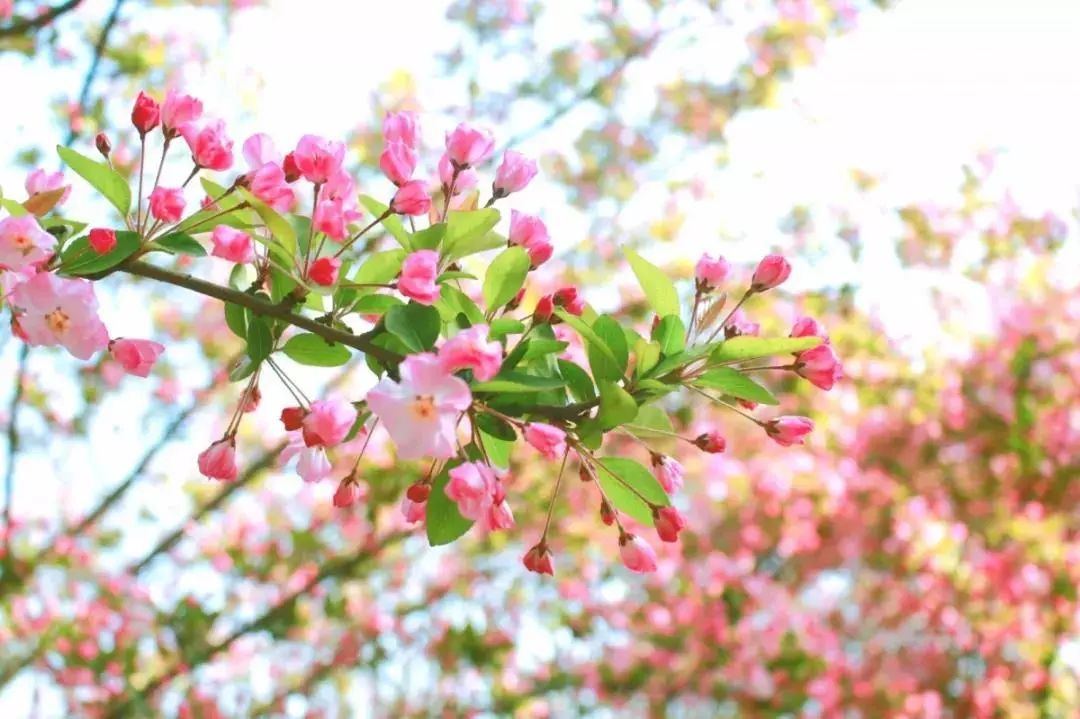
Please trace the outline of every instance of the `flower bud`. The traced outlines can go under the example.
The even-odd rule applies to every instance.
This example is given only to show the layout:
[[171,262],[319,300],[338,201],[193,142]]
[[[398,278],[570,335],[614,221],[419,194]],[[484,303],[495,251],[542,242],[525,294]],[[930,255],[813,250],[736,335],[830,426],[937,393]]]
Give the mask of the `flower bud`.
[[108,137],[104,132],[99,132],[95,138],[95,145],[100,154],[106,159],[108,159],[111,152],[112,147]]
[[723,453],[726,449],[726,440],[718,430],[712,430],[698,436],[694,441],[695,446],[704,451],[710,453]]
[[534,321],[538,323],[545,323],[550,320],[554,311],[554,304],[552,296],[546,294],[538,301],[533,314]]
[[752,277],[751,291],[762,292],[776,287],[783,283],[790,276],[791,266],[785,258],[779,255],[768,255],[760,261]]
[[287,407],[282,410],[280,415],[280,419],[284,427],[288,431],[295,431],[301,429],[304,418],[308,411],[298,406],[293,407]]
[[360,492],[357,483],[350,476],[343,479],[340,483],[333,497],[333,503],[335,507],[344,508],[351,506],[358,500]]
[[657,533],[662,541],[671,543],[678,541],[678,535],[685,528],[686,524],[685,520],[676,508],[670,507],[653,508],[653,514],[654,522]]
[[541,574],[546,574],[553,577],[553,565],[551,553],[545,542],[541,542],[529,549],[523,559],[524,566],[530,571]]
[[113,250],[117,243],[116,235],[114,231],[110,229],[100,228],[93,228],[88,234],[88,243],[95,253],[102,255],[106,254]]
[[418,482],[411,485],[407,490],[406,495],[410,501],[417,503],[425,503],[430,495],[431,488],[429,484]]

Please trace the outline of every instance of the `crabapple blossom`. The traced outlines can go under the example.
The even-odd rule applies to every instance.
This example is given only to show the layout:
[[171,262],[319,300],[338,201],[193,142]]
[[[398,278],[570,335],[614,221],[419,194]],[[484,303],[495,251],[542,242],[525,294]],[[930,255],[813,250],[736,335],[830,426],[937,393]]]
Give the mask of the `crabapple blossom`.
[[[191,96],[180,93],[174,90],[169,90],[160,110],[160,120],[166,137],[171,138],[181,133],[186,126],[202,117],[203,107],[202,102]],[[135,127],[141,127],[137,122]]]
[[180,220],[186,203],[181,189],[158,186],[152,191],[149,197],[150,209],[152,216],[159,221],[167,223],[175,223]]
[[69,198],[71,191],[71,185],[65,185],[63,172],[59,171],[53,173],[49,173],[41,167],[31,172],[27,177],[25,183],[25,189],[30,196],[40,193],[48,192],[64,188],[65,191],[57,202],[57,206],[61,205]]
[[671,494],[677,492],[682,488],[684,480],[684,470],[682,464],[671,457],[654,453],[651,458],[651,462],[654,475],[666,493]]
[[390,208],[393,213],[411,216],[419,216],[427,214],[431,206],[431,201],[425,182],[420,180],[412,180],[401,184],[390,203]]
[[335,507],[344,508],[351,506],[357,502],[360,496],[360,489],[356,482],[349,477],[347,477],[340,482],[333,496],[333,504]]
[[104,228],[94,228],[89,231],[88,236],[88,243],[93,250],[98,254],[107,254],[116,246],[117,242],[116,234],[113,230]]
[[134,104],[131,115],[132,123],[142,137],[159,125],[161,121],[161,108],[158,102],[151,97],[140,91]]
[[783,256],[773,254],[767,256],[760,261],[752,277],[751,289],[756,292],[760,292],[775,288],[787,280],[791,273],[791,266]]
[[453,182],[453,194],[458,195],[476,187],[478,183],[478,173],[473,169],[463,169],[457,172],[456,179],[454,167],[448,155],[444,153],[438,163],[438,172],[440,181],[444,189],[449,188]]
[[317,285],[329,287],[336,284],[341,264],[341,260],[336,257],[331,257],[320,257],[313,262],[308,273],[308,278]]
[[118,338],[109,342],[108,347],[110,353],[128,373],[141,377],[147,377],[157,359],[165,348],[162,344],[149,340]]
[[219,171],[229,169],[233,163],[233,142],[225,133],[224,122],[216,121],[207,124],[200,129],[191,124],[186,125],[181,128],[181,133],[191,150],[192,158],[197,167]]
[[823,327],[814,319],[810,317],[801,317],[795,322],[789,335],[791,338],[806,337],[818,337],[825,343],[829,343],[829,338],[827,333]]
[[459,333],[443,344],[440,348],[438,354],[440,361],[448,372],[455,372],[462,369],[470,369],[477,380],[482,381],[490,380],[497,374],[502,363],[503,353],[501,343],[488,340],[488,325],[476,325]]
[[338,396],[333,395],[323,399],[313,401],[302,422],[303,436],[305,443],[309,446],[320,446],[329,447],[337,445],[345,439],[356,420],[357,410],[353,404]]
[[84,279],[67,279],[42,271],[15,287],[9,296],[10,304],[20,312],[16,318],[27,344],[50,346],[61,345],[77,358],[86,360],[99,351],[107,348],[109,340],[107,330],[97,314],[98,307],[92,283]]
[[213,443],[198,456],[198,466],[201,473],[208,478],[229,481],[236,479],[238,472],[235,454],[235,439],[231,436],[227,436]]
[[715,429],[701,434],[694,440],[694,444],[703,451],[710,453],[723,453],[726,449],[727,443],[725,438],[720,431]]
[[292,155],[296,168],[305,179],[315,184],[324,184],[341,170],[345,152],[345,143],[330,140],[309,134],[302,137]]
[[411,146],[399,141],[391,141],[386,144],[379,161],[380,168],[386,177],[397,186],[402,186],[411,179],[416,167],[417,159],[415,152]]
[[481,164],[489,158],[494,150],[495,141],[491,132],[485,128],[479,128],[467,123],[461,123],[451,132],[446,135],[446,151],[451,161],[457,168],[462,169]]
[[56,238],[43,230],[34,216],[27,215],[20,217],[6,217],[0,221],[0,269],[8,269],[20,272],[44,262],[51,256],[56,244]]
[[429,305],[435,302],[439,298],[440,290],[436,282],[438,269],[438,253],[432,250],[419,250],[407,256],[403,263],[398,282],[398,291],[405,296],[422,304]]
[[670,543],[677,542],[679,533],[685,529],[686,521],[676,508],[668,506],[658,508],[653,510],[654,522],[657,533],[662,541]]
[[826,343],[800,353],[796,357],[794,368],[795,372],[823,390],[831,390],[836,382],[842,378],[843,374],[841,363],[832,346]]
[[551,460],[561,459],[566,451],[566,434],[564,430],[546,423],[532,422],[525,426],[523,435],[526,441],[531,445],[545,458]]
[[619,537],[619,545],[620,555],[624,565],[633,572],[644,573],[655,571],[657,566],[655,552],[649,544],[636,535],[625,533]]
[[695,277],[700,287],[710,290],[719,287],[725,280],[730,269],[729,263],[722,257],[713,258],[709,253],[702,255],[695,267]]
[[512,193],[522,191],[537,174],[537,166],[536,162],[513,150],[506,150],[502,162],[497,168],[493,188],[493,192],[496,197],[505,197]]
[[389,112],[385,117],[383,123],[383,139],[387,143],[399,142],[410,148],[414,149],[418,146],[419,134],[419,122],[416,113],[407,111]]
[[538,267],[552,257],[554,247],[550,241],[546,226],[540,218],[513,210],[512,209],[510,229],[508,238],[510,242],[523,248],[528,252],[533,267]]
[[252,239],[247,233],[225,225],[217,225],[211,234],[211,241],[213,245],[211,255],[239,264],[251,262],[256,258]]
[[553,566],[552,555],[548,546],[544,543],[540,543],[530,548],[523,558],[523,565],[530,571],[540,574],[545,574],[553,577]]
[[319,481],[329,476],[332,471],[332,466],[327,456],[325,448],[321,446],[303,448],[298,454],[296,469],[297,473],[303,481],[310,483]]
[[782,446],[791,446],[797,444],[803,444],[806,435],[813,431],[814,423],[806,417],[794,416],[782,416],[762,424],[769,437]]

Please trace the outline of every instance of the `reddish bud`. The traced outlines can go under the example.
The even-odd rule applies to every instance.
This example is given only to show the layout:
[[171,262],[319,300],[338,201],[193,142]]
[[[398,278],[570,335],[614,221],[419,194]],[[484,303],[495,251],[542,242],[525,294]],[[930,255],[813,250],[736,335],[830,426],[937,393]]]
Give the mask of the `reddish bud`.
[[540,323],[545,323],[550,320],[554,311],[554,304],[552,296],[546,294],[538,301],[533,314],[534,321]]
[[508,311],[512,311],[518,308],[525,295],[525,288],[523,287],[515,294],[514,298],[510,300],[504,308]]
[[523,558],[523,565],[530,571],[551,576],[553,576],[553,565],[551,553],[545,542],[541,542],[531,548]]
[[292,183],[297,181],[302,175],[296,161],[294,153],[292,152],[285,155],[282,163],[282,167],[285,177],[286,183]]
[[344,508],[348,507],[355,503],[359,497],[359,487],[351,476],[343,479],[339,485],[333,497],[333,503],[335,507]]
[[95,145],[100,154],[107,160],[111,152],[112,147],[107,135],[103,132],[99,132],[95,138]]
[[565,309],[572,315],[579,316],[583,313],[585,305],[584,299],[580,297],[576,288],[572,287],[566,287],[557,291],[554,296],[554,304]]
[[115,232],[110,229],[96,228],[89,231],[88,242],[95,253],[103,255],[111,251],[116,245],[117,241]]
[[601,519],[605,525],[611,526],[616,521],[615,513],[613,509],[606,499],[603,499],[601,503],[600,512]]
[[242,412],[247,413],[254,412],[258,407],[259,403],[261,400],[261,391],[257,385],[256,385],[248,395],[242,408]]
[[284,428],[288,431],[295,431],[300,429],[303,425],[303,421],[307,413],[305,409],[296,405],[295,407],[286,407],[281,412],[280,418]]
[[703,451],[711,453],[721,453],[725,451],[726,447],[726,440],[720,432],[716,430],[712,430],[698,436],[693,442],[697,447]]
[[781,284],[790,276],[791,266],[785,258],[779,255],[768,255],[760,261],[753,275],[751,288],[755,293],[771,289]]
[[407,490],[406,495],[410,501],[421,504],[427,501],[431,490],[430,485],[418,482],[411,485]]
[[151,97],[140,91],[131,114],[132,123],[142,137],[153,129],[160,123],[161,115],[161,109],[159,104]]
[[335,257],[321,257],[314,261],[309,270],[308,276],[311,281],[322,286],[332,286],[337,282],[341,261]]
[[685,528],[686,524],[685,520],[676,508],[670,507],[654,508],[653,511],[654,523],[658,535],[663,542],[674,542],[678,541],[678,535]]
[[580,481],[585,482],[589,482],[593,480],[593,475],[587,465],[581,464],[579,471],[579,475]]

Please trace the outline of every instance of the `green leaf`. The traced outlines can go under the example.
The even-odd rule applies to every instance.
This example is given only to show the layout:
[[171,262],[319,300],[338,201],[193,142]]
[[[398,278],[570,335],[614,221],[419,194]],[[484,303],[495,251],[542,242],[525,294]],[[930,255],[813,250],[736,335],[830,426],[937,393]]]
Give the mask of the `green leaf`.
[[506,249],[496,257],[489,266],[485,275],[482,291],[484,301],[490,313],[510,302],[523,286],[531,264],[527,251],[520,247],[515,246]]
[[462,291],[451,285],[442,285],[440,289],[440,300],[436,302],[435,306],[443,320],[448,323],[452,323],[456,321],[459,315],[464,315],[470,324],[479,324],[484,322],[484,316],[479,307],[466,295]]
[[686,329],[681,319],[676,315],[668,315],[659,322],[652,333],[652,339],[660,345],[661,351],[665,357],[674,355],[684,350],[686,345]]
[[[590,348],[601,355],[613,366],[617,367],[618,363],[616,357],[612,351],[593,329],[580,318],[570,314],[561,309],[556,309],[555,314],[565,323],[575,330],[585,343],[587,352]],[[617,379],[617,376],[610,379]]]
[[258,368],[258,363],[253,361],[248,355],[243,355],[238,358],[233,366],[230,370],[228,376],[229,380],[233,382],[238,382],[250,376]]
[[429,542],[433,547],[448,544],[465,534],[473,524],[473,520],[462,517],[455,503],[445,495],[445,488],[449,480],[448,472],[451,467],[449,465],[438,474],[433,482],[426,509],[426,531]]
[[726,367],[720,367],[708,371],[693,381],[694,385],[705,388],[719,390],[724,394],[741,399],[768,405],[778,405],[778,399],[767,389],[754,381],[745,374],[734,369]]
[[484,246],[487,234],[493,229],[500,219],[500,213],[494,207],[470,211],[451,211],[448,215],[442,255],[452,259],[457,259],[483,250],[494,248]]
[[522,334],[525,330],[525,325],[521,321],[510,318],[500,318],[492,321],[489,326],[489,338],[493,340],[512,334]]
[[638,407],[632,396],[628,392],[612,382],[598,379],[598,384],[600,396],[600,407],[597,420],[603,430],[607,430],[632,421],[638,413]]
[[517,437],[517,433],[511,424],[490,414],[477,414],[476,421],[477,426],[489,436],[506,441],[513,442]]
[[658,316],[664,317],[670,315],[678,315],[680,310],[677,292],[673,282],[667,274],[643,258],[632,249],[626,248],[624,253],[649,303]]
[[560,353],[566,350],[570,343],[560,341],[541,338],[531,338],[526,341],[526,346],[525,351],[521,359],[525,361],[552,354]]
[[492,465],[500,468],[509,469],[511,456],[515,441],[506,439],[492,435],[481,429],[480,436]]
[[589,402],[597,397],[596,391],[591,378],[585,370],[571,361],[559,359],[558,364],[559,371],[569,387],[572,397],[579,402]]
[[670,437],[675,431],[668,414],[658,407],[650,404],[639,408],[638,415],[624,427],[635,435],[647,436]]
[[530,393],[562,388],[567,385],[561,378],[541,377],[515,372],[503,372],[494,379],[472,385],[472,391],[477,392]]
[[154,245],[174,255],[186,255],[196,257],[203,257],[208,255],[207,251],[200,243],[190,236],[182,233],[173,233],[162,237],[154,241]]
[[619,323],[610,316],[605,315],[597,318],[591,327],[597,341],[587,343],[586,350],[590,365],[597,380],[617,381],[625,375],[629,354],[625,335]]
[[81,237],[71,242],[65,249],[61,256],[60,271],[63,275],[76,276],[91,275],[105,271],[119,264],[136,252],[140,246],[140,240],[136,233],[128,231],[116,231],[116,246],[109,252],[101,256],[89,245],[88,237]]
[[291,256],[297,248],[297,236],[294,227],[280,214],[257,198],[249,190],[238,186],[237,191],[252,208],[263,222],[273,237],[277,239]]
[[273,338],[269,327],[265,319],[247,311],[247,353],[253,363],[257,364],[269,356],[273,348]]
[[634,350],[636,358],[635,369],[635,376],[638,377],[642,376],[655,366],[659,360],[661,353],[660,346],[654,342],[648,342],[639,337]]
[[694,346],[684,351],[671,356],[666,357],[648,372],[648,377],[663,377],[671,372],[684,366],[707,355],[719,345],[714,343],[712,344]]
[[305,333],[293,336],[284,344],[283,351],[288,357],[301,364],[313,366],[331,367],[345,365],[351,358],[351,353],[348,348],[340,344],[327,342],[324,338],[314,334]]
[[725,363],[749,360],[775,355],[795,353],[807,350],[819,345],[822,340],[817,337],[783,338],[765,338],[750,336],[739,336],[727,340],[723,342],[710,353],[710,363]]
[[478,279],[476,276],[470,273],[462,271],[446,271],[439,275],[436,282],[440,284],[457,280],[474,280]]
[[[390,214],[381,221],[383,226],[398,242],[404,249],[411,251],[412,247],[410,235],[397,215]],[[377,200],[367,195],[361,195],[359,199],[362,205],[372,214],[373,218],[381,217],[387,211],[388,207]]]
[[245,309],[239,305],[227,302],[226,301],[224,310],[225,320],[228,327],[234,334],[242,339],[246,339],[247,331],[247,322]]
[[384,316],[384,325],[387,331],[394,335],[412,352],[423,352],[433,348],[441,327],[441,320],[438,312],[434,307],[413,303],[391,307]]
[[602,467],[597,473],[597,478],[604,492],[616,509],[625,513],[644,525],[653,526],[652,512],[646,500],[661,506],[668,506],[670,502],[662,487],[649,470],[635,460],[608,457],[598,460]]
[[130,210],[131,200],[131,193],[128,183],[121,175],[105,164],[97,162],[69,148],[58,145],[57,150],[61,158],[73,171],[84,179],[107,199],[120,213],[125,218]]
[[358,284],[387,284],[394,280],[400,272],[407,253],[403,250],[389,250],[380,252],[371,253],[359,267],[354,275],[349,281]]
[[383,314],[391,308],[395,306],[399,306],[404,304],[402,300],[395,296],[382,294],[373,294],[360,297],[353,306],[352,311],[363,314]]
[[22,204],[8,198],[0,198],[0,207],[7,211],[12,217],[19,217],[27,215],[29,213]]
[[438,223],[422,230],[416,232],[412,234],[410,243],[413,251],[424,249],[434,249],[438,248],[444,237],[446,230],[446,225],[442,223]]

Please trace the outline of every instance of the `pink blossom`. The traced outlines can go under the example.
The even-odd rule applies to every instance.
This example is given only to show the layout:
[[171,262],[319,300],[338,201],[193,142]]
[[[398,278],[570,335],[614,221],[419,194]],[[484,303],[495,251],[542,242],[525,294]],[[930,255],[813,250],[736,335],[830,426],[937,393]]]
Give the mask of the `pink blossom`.
[[801,352],[796,356],[795,367],[795,372],[823,390],[831,390],[835,383],[841,379],[843,375],[841,362],[830,344],[822,344],[814,348]]
[[166,99],[161,107],[160,118],[166,136],[174,137],[187,125],[201,118],[203,107],[201,101],[190,96],[178,93],[171,89],[167,94]]
[[132,110],[131,119],[134,126],[142,136],[157,127],[161,119],[161,108],[158,102],[151,97],[140,91]]
[[768,422],[763,425],[767,433],[774,441],[782,446],[791,446],[797,444],[803,444],[805,436],[813,431],[814,425],[809,418],[798,416],[781,416]]
[[433,250],[418,250],[407,256],[403,263],[398,282],[398,289],[401,294],[422,304],[429,305],[434,303],[440,296],[440,289],[436,282],[438,270],[438,253]]
[[488,341],[488,325],[475,325],[459,333],[442,345],[439,351],[439,358],[447,372],[455,372],[462,369],[470,369],[477,380],[484,381],[492,379],[498,372],[503,359],[502,345],[497,341]]
[[0,19],[7,20],[13,16],[13,0],[0,0]]
[[158,186],[152,191],[149,197],[150,211],[154,218],[165,223],[176,223],[181,219],[185,205],[185,200],[181,189]]
[[678,541],[678,534],[685,529],[686,521],[676,508],[669,506],[653,510],[654,523],[657,533],[661,540],[669,543]]
[[475,188],[478,183],[478,173],[472,169],[463,169],[458,172],[455,180],[454,175],[454,168],[449,156],[444,153],[441,157],[438,164],[438,170],[440,181],[445,190],[453,181],[453,195],[457,195]]
[[229,436],[213,443],[198,456],[198,466],[201,473],[209,478],[231,481],[237,477],[238,471],[235,455],[235,441],[233,437]]
[[509,529],[514,527],[514,519],[511,507],[505,500],[497,502],[493,502],[488,509],[485,519],[487,528],[493,531]]
[[255,259],[255,254],[252,239],[247,233],[225,225],[217,225],[212,233],[211,238],[213,246],[211,255],[239,264],[251,262]]
[[64,174],[60,171],[49,173],[42,168],[37,168],[27,176],[25,183],[25,189],[30,196],[40,193],[48,192],[65,188],[65,191],[56,205],[62,205],[68,198],[71,192],[71,186],[64,183]]
[[655,552],[649,544],[640,538],[632,534],[626,533],[621,536],[619,540],[621,558],[625,566],[632,571],[640,573],[648,573],[656,570],[656,557]]
[[303,421],[303,437],[308,446],[320,446],[329,447],[341,443],[348,434],[357,418],[357,411],[353,404],[338,396],[332,395],[325,399],[312,402],[309,410]]
[[551,460],[561,459],[566,450],[566,434],[562,429],[545,423],[532,422],[525,426],[524,438],[531,445],[545,458]]
[[533,267],[538,267],[549,259],[553,253],[553,246],[550,241],[548,231],[543,221],[538,217],[512,210],[509,237],[509,241],[527,250]]
[[717,430],[711,430],[700,435],[694,440],[694,444],[703,451],[710,453],[723,453],[726,449],[726,438]]
[[419,216],[427,214],[431,206],[431,202],[425,181],[413,180],[407,182],[399,187],[390,204],[390,209],[395,213],[410,216]]
[[479,462],[466,462],[449,470],[449,478],[445,488],[445,495],[457,504],[459,513],[466,518],[477,520],[491,507],[499,480],[490,466]]
[[793,338],[806,337],[817,337],[822,339],[824,343],[829,343],[829,338],[827,333],[823,327],[814,319],[809,317],[802,317],[797,320],[793,326],[789,336]]
[[536,162],[513,150],[506,150],[502,162],[497,169],[493,186],[493,192],[496,197],[504,197],[512,193],[523,190],[537,174],[537,166]]
[[202,129],[198,129],[192,124],[184,125],[181,132],[191,151],[193,160],[197,167],[219,171],[229,169],[233,163],[233,142],[225,133],[225,127],[223,122],[218,121],[206,124]]
[[553,299],[555,306],[562,307],[571,315],[580,316],[584,311],[586,304],[584,299],[575,287],[565,287],[558,290],[554,293]]
[[540,574],[545,574],[553,577],[553,566],[552,555],[548,547],[545,543],[541,542],[528,550],[522,561],[525,567],[530,571]]
[[394,141],[387,142],[379,161],[380,168],[387,178],[397,186],[401,186],[410,180],[415,170],[417,162],[416,154],[412,147],[402,142]]
[[327,256],[316,259],[312,264],[308,273],[308,279],[320,286],[329,287],[336,284],[341,265],[341,260],[336,257]]
[[654,475],[666,493],[673,494],[682,488],[684,480],[684,470],[682,465],[676,460],[668,456],[653,454],[651,461]]
[[488,129],[478,128],[467,123],[461,123],[451,132],[446,135],[446,148],[449,158],[457,167],[462,169],[480,164],[489,158],[494,150],[494,137]]
[[351,506],[358,501],[360,494],[359,485],[349,477],[347,477],[339,483],[332,500],[335,507],[344,508]]
[[97,304],[92,283],[86,280],[61,278],[51,273],[39,273],[19,285],[10,294],[10,304],[23,312],[17,319],[28,344],[48,346],[62,345],[75,357],[85,360],[90,358],[94,353],[107,347],[109,340],[107,331],[97,314]]
[[472,397],[468,385],[445,370],[434,353],[407,356],[400,366],[400,383],[386,377],[368,392],[367,401],[372,412],[382,421],[398,448],[399,456],[404,459],[417,459],[423,457],[450,459],[456,452],[456,427],[461,414],[471,405]]
[[293,155],[297,168],[305,179],[315,184],[323,184],[342,169],[345,152],[345,145],[341,142],[332,141],[313,135],[304,135],[300,140]]
[[332,471],[332,466],[323,447],[308,447],[300,451],[296,469],[297,473],[303,481],[310,483],[319,481],[330,475]]
[[268,164],[281,164],[282,156],[277,150],[271,137],[264,133],[257,133],[252,135],[243,143],[242,154],[251,169],[256,169]]
[[416,113],[408,111],[391,112],[385,116],[383,124],[383,139],[387,143],[399,142],[413,149],[417,148],[419,137],[419,122]]
[[157,342],[149,340],[119,338],[108,343],[109,352],[128,373],[141,377],[147,377],[160,354],[165,350],[164,346]]
[[721,285],[725,279],[729,271],[729,263],[722,257],[713,258],[710,254],[707,253],[702,255],[697,264],[695,270],[695,276],[697,281],[703,288],[712,289]]
[[413,501],[407,497],[402,499],[401,510],[405,520],[409,523],[414,523],[424,521],[426,514],[426,503],[421,503]]
[[295,194],[286,181],[285,173],[279,165],[272,163],[267,163],[247,174],[250,190],[254,196],[275,210],[281,213],[291,210],[295,201]]
[[767,256],[760,261],[752,277],[751,289],[756,292],[760,292],[774,288],[783,283],[790,276],[791,266],[783,256],[773,254]]
[[19,217],[7,217],[0,221],[0,269],[8,269],[20,272],[41,264],[50,258],[56,245],[56,238],[41,228],[36,218],[30,215]]
[[116,233],[112,229],[98,228],[94,228],[89,231],[88,236],[88,243],[95,253],[103,255],[106,254],[114,249],[117,243]]
[[340,201],[327,199],[318,202],[312,219],[315,231],[323,233],[335,240],[342,242],[348,235],[343,205]]

